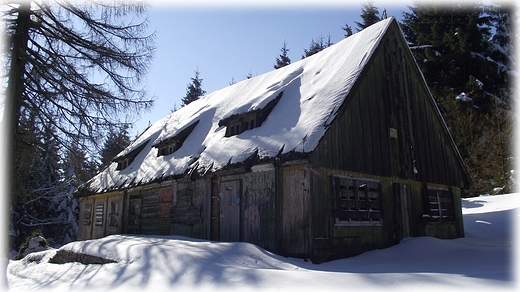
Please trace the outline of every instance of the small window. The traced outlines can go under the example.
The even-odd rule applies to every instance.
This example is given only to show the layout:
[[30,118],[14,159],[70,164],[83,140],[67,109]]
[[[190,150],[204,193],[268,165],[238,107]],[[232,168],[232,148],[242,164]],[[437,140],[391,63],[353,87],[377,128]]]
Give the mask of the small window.
[[170,137],[153,145],[153,147],[158,148],[157,156],[163,156],[172,154],[181,148],[184,142],[194,129],[200,121],[196,121],[182,130],[174,136]]
[[336,223],[350,224],[357,223],[364,223],[381,224],[382,222],[380,197],[381,191],[380,182],[372,180],[334,176],[333,177],[333,185],[335,196],[335,211]]
[[123,159],[125,160],[118,161],[118,164],[116,170],[121,170],[126,168],[127,166],[128,168],[128,159]]
[[101,226],[103,225],[104,213],[104,203],[97,203],[96,208],[95,221],[95,225],[97,226]]
[[425,212],[422,217],[428,219],[429,222],[454,222],[454,208],[453,203],[452,196],[448,188],[445,188],[428,186],[426,189],[425,204],[426,208]]
[[90,226],[92,222],[91,220],[92,212],[92,204],[86,204],[83,213],[84,214],[83,219],[83,225],[86,226]]
[[126,168],[133,162],[136,157],[144,148],[148,143],[150,141],[148,140],[136,147],[125,155],[123,156],[119,156],[113,159],[112,161],[117,163],[117,167],[116,170],[122,170]]
[[245,113],[237,114],[232,115],[220,121],[219,122],[219,126],[226,126],[225,137],[229,137],[241,134],[245,131],[260,127],[267,118],[272,110],[276,105],[282,96],[283,92],[280,92],[277,96],[266,104],[263,109],[258,109],[250,111]]

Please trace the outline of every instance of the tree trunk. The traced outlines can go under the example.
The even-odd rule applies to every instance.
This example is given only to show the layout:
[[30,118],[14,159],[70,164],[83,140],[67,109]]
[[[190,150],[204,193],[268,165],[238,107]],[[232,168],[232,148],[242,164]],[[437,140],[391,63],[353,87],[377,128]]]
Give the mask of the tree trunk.
[[11,56],[8,81],[4,111],[4,126],[8,135],[8,142],[5,149],[8,157],[8,162],[6,166],[7,176],[10,189],[8,190],[10,199],[19,194],[21,185],[17,176],[18,170],[16,153],[19,148],[18,129],[20,118],[20,113],[24,98],[24,78],[27,59],[26,55],[29,37],[29,31],[31,24],[31,18],[30,1],[21,1],[17,18],[15,22],[15,32],[11,40]]

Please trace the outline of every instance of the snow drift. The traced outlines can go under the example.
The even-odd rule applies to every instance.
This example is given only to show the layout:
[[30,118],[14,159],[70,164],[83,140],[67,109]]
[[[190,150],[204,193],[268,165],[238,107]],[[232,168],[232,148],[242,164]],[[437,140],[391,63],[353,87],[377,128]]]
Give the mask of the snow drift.
[[33,253],[18,261],[10,261],[7,274],[10,291],[53,291],[112,290],[116,291],[141,290],[149,291],[190,290],[204,291],[227,290],[273,290],[286,291],[327,289],[333,291],[346,289],[361,290],[384,290],[395,289],[404,290],[433,289],[510,290],[518,289],[514,273],[513,250],[514,245],[513,228],[518,220],[519,194],[510,194],[462,199],[466,238],[446,240],[427,237],[407,238],[397,245],[386,249],[367,252],[358,256],[316,265],[303,260],[278,256],[249,243],[225,243],[174,236],[163,237],[157,236],[112,235],[104,238],[70,243],[59,249],[109,259],[116,263],[86,265],[76,262],[61,264],[52,264],[48,261],[56,254],[56,250]]

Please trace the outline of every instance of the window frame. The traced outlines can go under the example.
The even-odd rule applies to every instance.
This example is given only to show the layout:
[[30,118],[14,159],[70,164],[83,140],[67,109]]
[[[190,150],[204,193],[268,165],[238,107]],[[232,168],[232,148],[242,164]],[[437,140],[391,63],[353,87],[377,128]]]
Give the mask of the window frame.
[[95,226],[103,226],[105,209],[105,203],[103,202],[98,202],[97,204],[96,202],[95,214],[94,218]]
[[455,223],[455,206],[454,202],[453,195],[451,188],[447,186],[442,186],[426,185],[424,188],[424,203],[425,209],[422,218],[430,223]]
[[181,148],[184,142],[192,132],[201,120],[196,120],[196,121],[187,126],[182,130],[176,134],[176,135],[159,142],[151,146],[157,148],[157,157],[162,156],[166,156],[172,154]]
[[90,226],[92,223],[92,204],[90,203],[86,203],[84,208],[83,215],[83,226]]
[[381,198],[382,192],[381,182],[379,180],[357,177],[350,177],[334,174],[332,177],[332,184],[334,204],[334,208],[333,213],[335,226],[382,226],[383,222]]

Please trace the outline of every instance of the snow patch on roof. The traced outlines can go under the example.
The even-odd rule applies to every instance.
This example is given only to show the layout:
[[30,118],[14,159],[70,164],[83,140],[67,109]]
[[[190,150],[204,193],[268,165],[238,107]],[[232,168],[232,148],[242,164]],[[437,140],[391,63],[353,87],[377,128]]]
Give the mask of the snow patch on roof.
[[[260,158],[274,157],[280,153],[296,152],[307,153],[315,148],[357,79],[393,19],[393,17],[379,22],[361,31],[314,55],[284,67],[238,83],[214,92],[174,112],[153,124],[126,149],[116,157],[123,157],[144,143],[148,143],[128,167],[122,170],[116,170],[115,162],[87,183],[90,191],[101,192],[149,182],[172,176],[184,175],[193,166],[205,171],[213,171],[221,169],[230,163],[240,163],[257,152]],[[225,137],[225,126],[219,126],[220,121],[229,117],[261,109],[278,96],[283,91],[283,95],[261,126],[230,137]],[[169,155],[157,156],[157,150],[153,146],[178,134],[197,121],[200,121],[184,142],[181,148]]]

